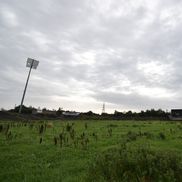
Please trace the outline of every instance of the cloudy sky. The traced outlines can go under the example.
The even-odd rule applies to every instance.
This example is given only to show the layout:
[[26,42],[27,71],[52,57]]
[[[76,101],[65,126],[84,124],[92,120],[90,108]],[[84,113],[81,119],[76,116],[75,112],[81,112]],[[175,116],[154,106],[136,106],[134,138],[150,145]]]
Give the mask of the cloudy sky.
[[103,103],[106,102],[106,112],[130,110],[136,111],[154,108],[156,109],[161,108],[165,110],[173,108],[182,108],[182,1],[178,0],[96,0],[33,0],[29,1],[19,0],[0,0],[0,94],[0,107],[7,108],[12,108],[20,103],[27,75],[29,70],[25,67],[27,57],[31,57],[40,61],[38,69],[32,72],[24,104],[28,106],[43,107],[54,109],[60,108],[79,111],[88,111],[101,112]]

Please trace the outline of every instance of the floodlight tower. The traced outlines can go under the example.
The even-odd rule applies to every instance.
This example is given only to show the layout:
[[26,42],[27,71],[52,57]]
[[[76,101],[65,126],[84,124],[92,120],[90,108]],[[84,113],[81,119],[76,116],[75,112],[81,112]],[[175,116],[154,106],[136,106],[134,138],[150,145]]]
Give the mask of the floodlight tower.
[[28,58],[27,61],[26,67],[29,67],[30,68],[29,71],[25,86],[22,98],[21,103],[19,110],[19,113],[21,113],[22,108],[25,95],[28,83],[32,68],[35,69],[36,69],[39,63],[40,62],[34,59]]

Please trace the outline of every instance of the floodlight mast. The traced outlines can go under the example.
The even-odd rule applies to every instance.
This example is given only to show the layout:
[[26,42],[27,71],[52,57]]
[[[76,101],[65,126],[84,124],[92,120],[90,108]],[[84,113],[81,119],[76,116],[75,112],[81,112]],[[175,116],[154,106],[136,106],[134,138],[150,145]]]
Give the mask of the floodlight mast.
[[25,95],[29,80],[32,68],[35,69],[36,69],[39,63],[39,61],[29,58],[27,60],[27,65],[25,66],[30,67],[28,75],[25,86],[22,98],[19,110],[20,115],[22,110],[23,104],[23,103]]

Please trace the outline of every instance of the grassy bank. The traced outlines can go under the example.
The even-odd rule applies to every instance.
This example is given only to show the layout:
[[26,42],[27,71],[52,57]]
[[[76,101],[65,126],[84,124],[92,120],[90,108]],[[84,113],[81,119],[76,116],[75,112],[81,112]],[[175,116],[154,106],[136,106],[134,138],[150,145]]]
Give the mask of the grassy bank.
[[182,123],[178,122],[142,121],[71,121],[62,122],[64,121],[43,121],[32,123],[10,122],[0,121],[0,181],[29,181],[85,181],[90,163],[94,160],[95,156],[109,149],[119,147],[124,141],[129,146],[134,148],[137,146],[148,146],[155,151],[171,151],[181,155],[182,147]]

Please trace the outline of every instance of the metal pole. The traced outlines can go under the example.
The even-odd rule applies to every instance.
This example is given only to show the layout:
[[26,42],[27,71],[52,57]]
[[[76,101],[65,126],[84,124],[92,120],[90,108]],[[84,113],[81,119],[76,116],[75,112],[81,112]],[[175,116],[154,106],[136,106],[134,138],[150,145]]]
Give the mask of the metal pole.
[[23,103],[26,91],[29,79],[30,75],[33,65],[33,60],[29,71],[29,72],[26,83],[23,94],[22,101],[21,99],[21,104],[19,110],[20,115],[21,114]]

